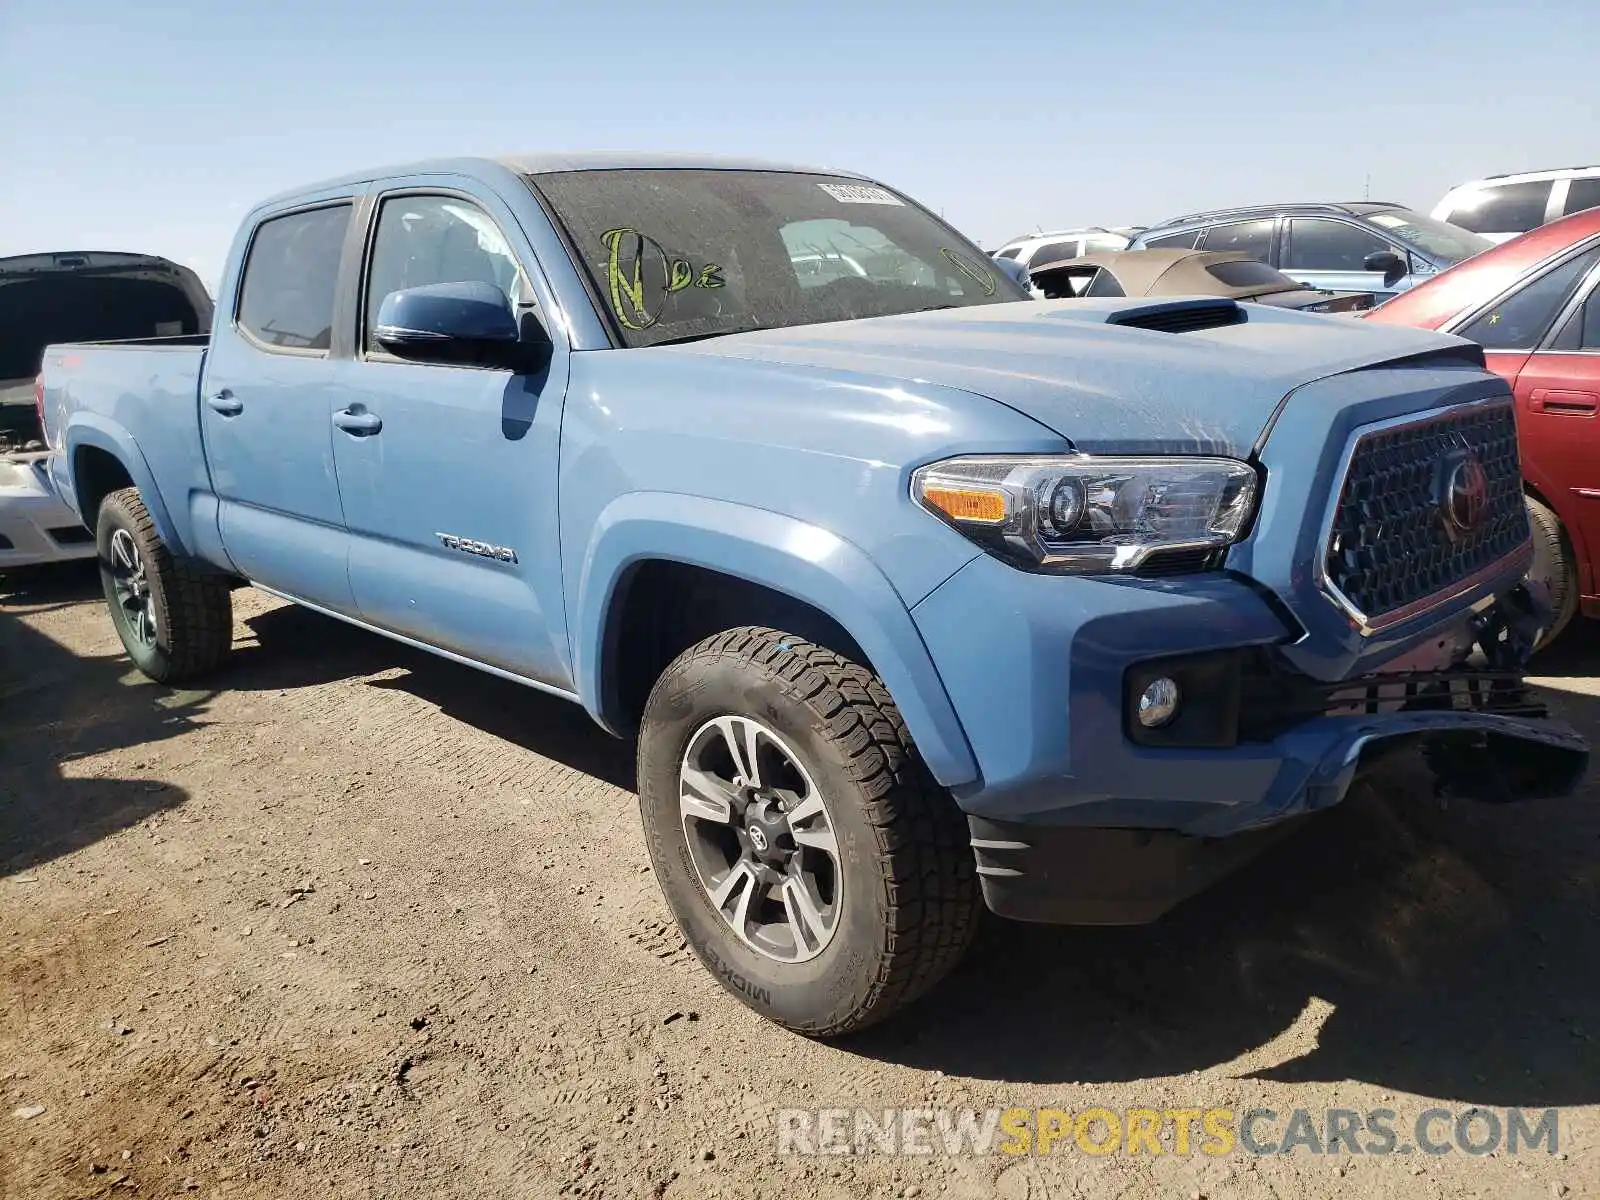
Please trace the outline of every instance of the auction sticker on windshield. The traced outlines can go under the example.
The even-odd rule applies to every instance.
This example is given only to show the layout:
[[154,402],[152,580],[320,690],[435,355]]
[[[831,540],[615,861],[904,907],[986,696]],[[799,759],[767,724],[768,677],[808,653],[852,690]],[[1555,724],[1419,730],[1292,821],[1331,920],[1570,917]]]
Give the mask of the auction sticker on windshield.
[[820,188],[841,203],[872,204],[903,206],[903,202],[886,189],[874,186],[819,183]]

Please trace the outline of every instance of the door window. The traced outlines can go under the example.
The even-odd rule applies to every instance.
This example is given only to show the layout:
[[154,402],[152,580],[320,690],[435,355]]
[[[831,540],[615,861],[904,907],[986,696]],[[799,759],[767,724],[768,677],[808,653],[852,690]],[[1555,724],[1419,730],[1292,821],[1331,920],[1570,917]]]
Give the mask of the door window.
[[1550,181],[1507,184],[1487,187],[1459,198],[1455,203],[1448,220],[1452,223],[1477,233],[1523,232],[1543,224],[1551,186]]
[[1077,257],[1079,252],[1077,239],[1043,244],[1033,251],[1028,260],[1030,265],[1042,265],[1053,262],[1066,260]]
[[1270,261],[1275,223],[1275,219],[1268,218],[1226,224],[1213,227],[1207,232],[1204,247],[1206,251],[1242,252],[1262,261]]
[[326,352],[330,348],[334,305],[341,252],[351,216],[351,205],[343,204],[293,213],[264,221],[254,233],[243,272],[237,314],[238,326],[258,343],[271,348]]
[[1600,257],[1600,246],[1585,253],[1577,255],[1558,265],[1510,294],[1458,332],[1462,336],[1476,341],[1486,349],[1530,349],[1536,346],[1579,282]]
[[1162,249],[1192,249],[1198,243],[1201,230],[1190,230],[1183,232],[1145,239],[1145,248]]
[[493,284],[514,299],[520,292],[518,260],[497,225],[481,208],[462,198],[436,195],[409,195],[386,199],[381,206],[369,262],[364,308],[364,347],[370,352],[379,350],[372,336],[382,302],[391,292],[433,284],[471,282]]
[[1573,178],[1569,184],[1569,189],[1565,205],[1565,212],[1569,214],[1593,208],[1600,207],[1600,177]]
[[1290,234],[1285,266],[1288,270],[1303,270],[1357,272],[1365,271],[1364,259],[1370,254],[1393,249],[1384,239],[1369,231],[1340,221],[1321,219],[1295,219],[1290,222]]

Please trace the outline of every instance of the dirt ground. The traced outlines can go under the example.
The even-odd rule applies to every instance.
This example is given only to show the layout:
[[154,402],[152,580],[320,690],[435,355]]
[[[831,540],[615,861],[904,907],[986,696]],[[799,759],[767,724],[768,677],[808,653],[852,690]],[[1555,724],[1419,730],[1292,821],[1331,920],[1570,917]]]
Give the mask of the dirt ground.
[[[688,954],[659,901],[638,830],[630,748],[595,729],[577,708],[242,591],[234,660],[207,691],[160,688],[131,672],[87,574],[69,571],[34,580],[0,601],[0,1189],[3,1197],[174,1196],[381,1198],[596,1197],[870,1197],[1487,1197],[1600,1196],[1600,786],[1576,801],[1441,809],[1406,781],[1349,802],[1250,868],[1147,930],[1076,930],[989,923],[965,966],[931,1000],[844,1044],[812,1044],[764,1023],[722,992]],[[786,1108],[1014,1107],[1395,1108],[1402,1125],[1432,1105],[1559,1108],[1560,1150],[1435,1157],[1159,1156],[780,1156],[774,1114]],[[1600,636],[1582,629],[1543,666],[1546,701],[1593,737],[1600,733]]]

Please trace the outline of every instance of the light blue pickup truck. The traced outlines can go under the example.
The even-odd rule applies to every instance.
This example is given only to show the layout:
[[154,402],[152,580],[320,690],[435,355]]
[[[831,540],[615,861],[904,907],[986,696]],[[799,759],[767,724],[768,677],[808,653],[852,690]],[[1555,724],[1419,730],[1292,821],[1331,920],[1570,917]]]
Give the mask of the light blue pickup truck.
[[219,666],[232,642],[230,590],[244,582],[341,619],[578,702],[611,732],[637,738],[639,807],[665,899],[704,965],[759,1013],[811,1036],[839,1035],[878,1019],[929,989],[967,948],[983,905],[1014,919],[1093,923],[1147,922],[1346,792],[1355,776],[1400,749],[1422,755],[1444,791],[1490,800],[1568,794],[1587,767],[1587,744],[1545,714],[1521,673],[1549,607],[1522,582],[1530,556],[1511,398],[1473,345],[1445,336],[1206,299],[1033,302],[974,245],[905,195],[859,175],[685,156],[544,156],[438,162],[356,174],[269,200],[248,215],[227,263],[211,336],[49,348],[41,388],[55,483],[95,532],[113,622],[137,667],[166,682]]

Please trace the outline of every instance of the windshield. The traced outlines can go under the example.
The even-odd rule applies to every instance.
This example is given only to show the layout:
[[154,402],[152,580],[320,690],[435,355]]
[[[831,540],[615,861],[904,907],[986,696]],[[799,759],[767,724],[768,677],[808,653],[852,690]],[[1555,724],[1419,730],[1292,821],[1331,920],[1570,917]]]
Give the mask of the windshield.
[[564,224],[599,299],[628,348],[737,332],[1029,299],[1028,295],[972,243],[925,211],[884,188],[848,178],[785,172],[718,170],[603,170],[548,173],[530,177]]
[[1453,265],[1490,248],[1494,244],[1488,239],[1454,225],[1407,210],[1386,210],[1370,214],[1368,220],[1408,247],[1419,251],[1444,265]]

